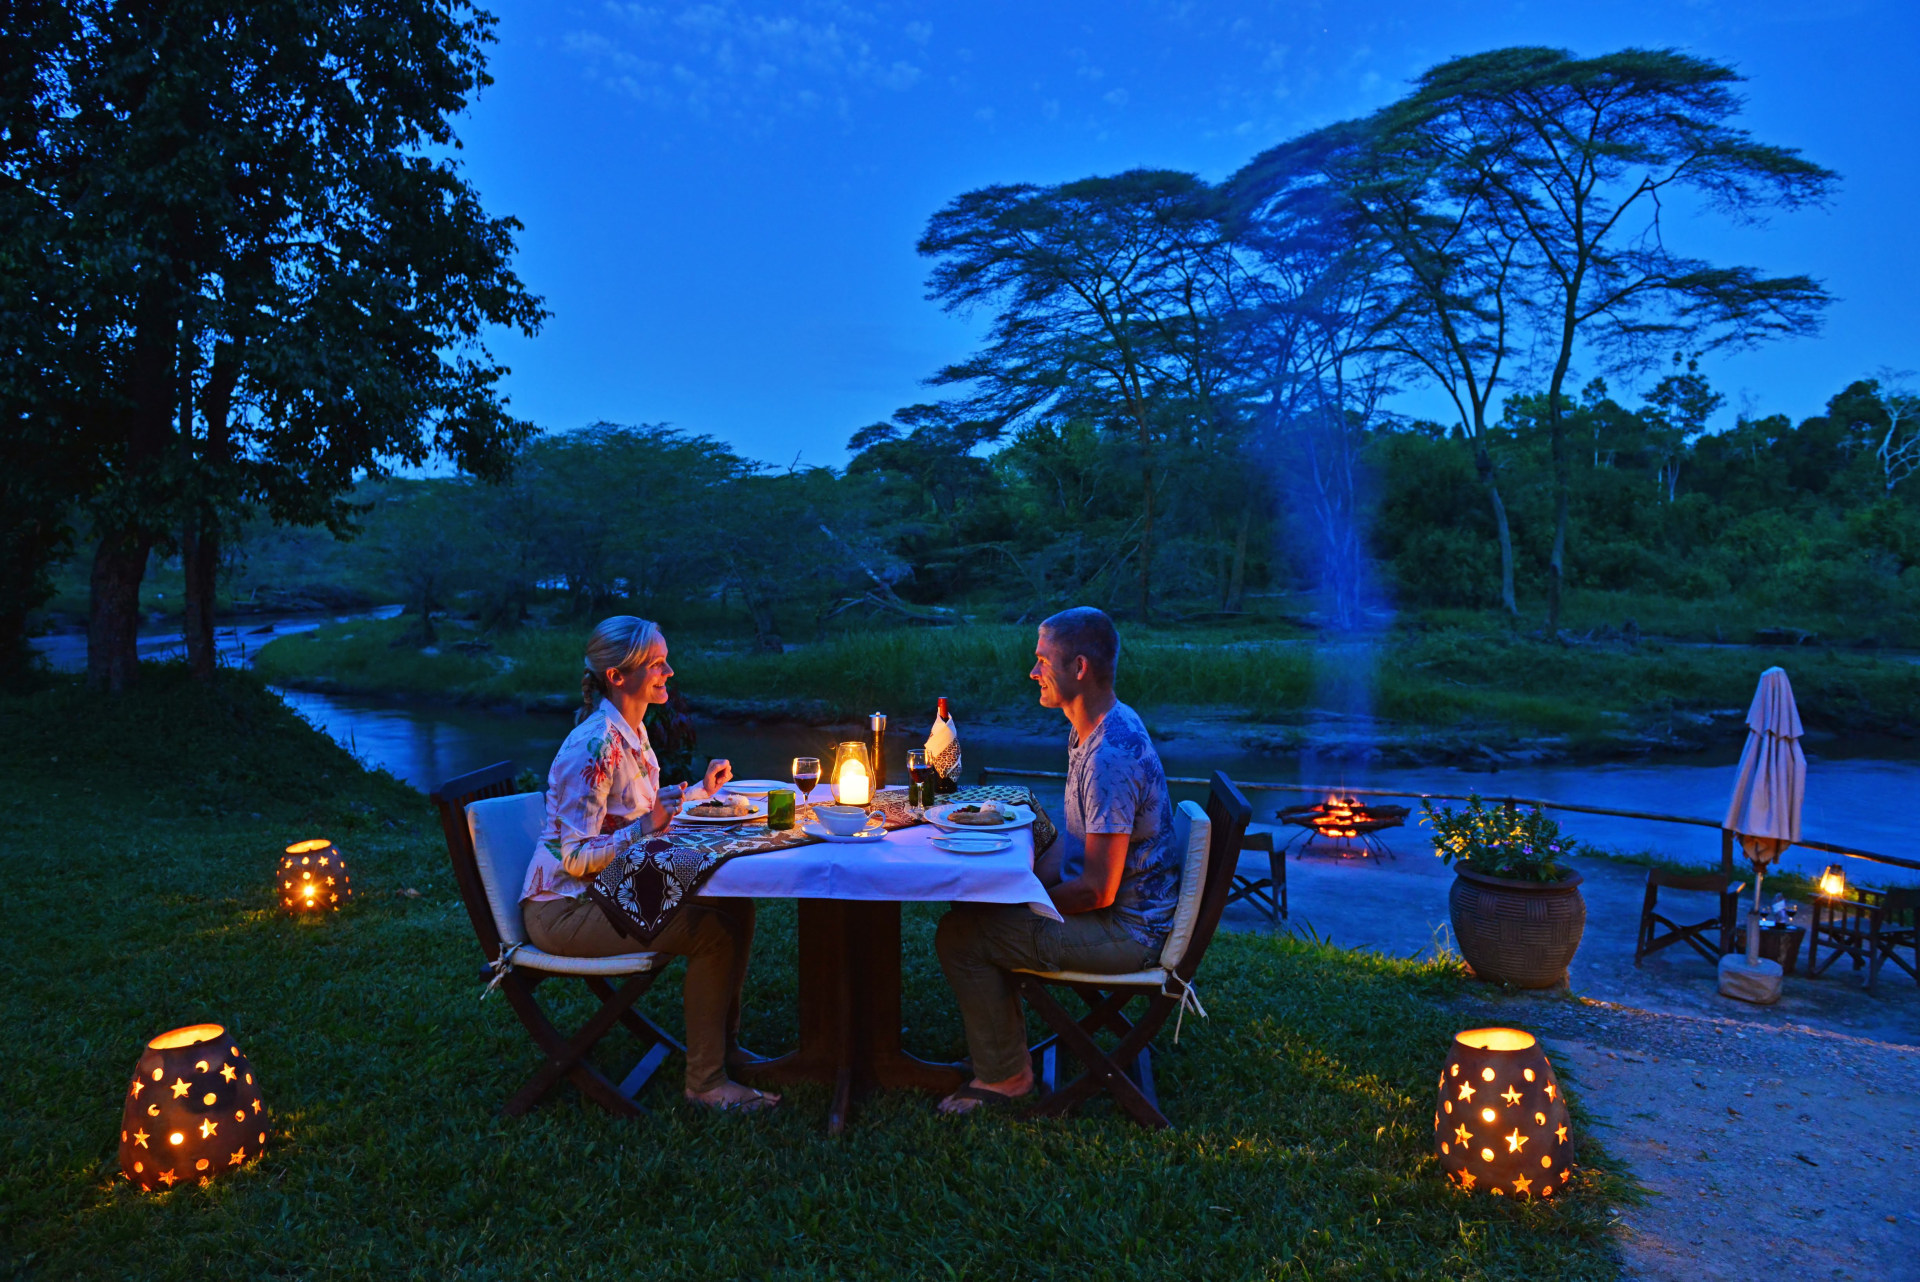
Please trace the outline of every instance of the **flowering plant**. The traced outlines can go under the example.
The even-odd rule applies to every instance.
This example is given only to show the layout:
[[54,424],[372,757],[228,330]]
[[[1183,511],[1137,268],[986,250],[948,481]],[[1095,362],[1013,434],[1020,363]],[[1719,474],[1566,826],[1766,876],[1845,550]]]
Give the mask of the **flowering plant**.
[[1552,883],[1564,879],[1568,872],[1556,861],[1572,851],[1574,843],[1562,835],[1556,822],[1546,817],[1537,806],[1523,814],[1512,800],[1490,806],[1473,794],[1464,809],[1435,808],[1430,801],[1423,802],[1424,823],[1434,828],[1434,854],[1449,865],[1458,860],[1461,867],[1480,874],[1518,880]]

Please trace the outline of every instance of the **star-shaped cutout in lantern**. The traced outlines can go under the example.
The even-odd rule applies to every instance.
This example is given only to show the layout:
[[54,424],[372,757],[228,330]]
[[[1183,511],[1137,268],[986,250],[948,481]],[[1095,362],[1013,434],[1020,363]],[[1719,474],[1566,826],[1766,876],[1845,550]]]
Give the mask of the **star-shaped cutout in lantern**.
[[229,1162],[230,1165],[239,1165],[243,1163],[245,1159],[245,1155],[244,1146],[230,1155]]
[[137,1098],[140,1093],[144,1088],[144,1083],[136,1078],[131,1084],[131,1095]]
[[1503,1137],[1509,1145],[1508,1153],[1518,1153],[1530,1137],[1522,1135],[1516,1128],[1508,1137]]
[[217,1123],[207,1119],[201,1123],[200,1130],[203,1139],[208,1138],[217,1132]]
[[1503,1093],[1501,1097],[1508,1103],[1510,1107],[1516,1105],[1520,1102],[1521,1096],[1519,1092],[1515,1088],[1510,1085],[1506,1092]]
[[1471,1141],[1472,1135],[1464,1125],[1460,1125],[1456,1130],[1455,1134],[1458,1142],[1464,1145]]
[[176,1078],[175,1082],[172,1084],[173,1098],[181,1098],[186,1096],[190,1088],[183,1078]]
[[163,1183],[169,1186],[178,1179],[173,1170],[170,1169],[161,1173],[157,1178]]
[[1531,1181],[1524,1175],[1516,1175],[1512,1181],[1513,1191],[1516,1195],[1528,1193],[1531,1188]]
[[1473,1188],[1476,1178],[1471,1171],[1464,1170],[1459,1173],[1460,1184],[1462,1188],[1469,1191]]
[[1546,1094],[1551,1101],[1556,1098],[1556,1088],[1554,1084],[1550,1083],[1546,1087]]
[[232,1065],[229,1063],[223,1065],[221,1069],[221,1076],[228,1082],[234,1081],[237,1074]]
[[150,1135],[142,1130],[136,1130],[133,1137],[137,1145],[141,1147],[149,1147],[148,1142]]
[[1459,1088],[1459,1094],[1458,1098],[1462,1101],[1470,1101],[1474,1093],[1474,1088],[1470,1083],[1462,1082]]
[[261,1109],[261,1104],[260,1100],[256,1099],[252,1103],[252,1108],[255,1113],[258,1113]]
[[1556,1129],[1557,1141],[1564,1144],[1567,1140],[1567,1127],[1563,1124]]

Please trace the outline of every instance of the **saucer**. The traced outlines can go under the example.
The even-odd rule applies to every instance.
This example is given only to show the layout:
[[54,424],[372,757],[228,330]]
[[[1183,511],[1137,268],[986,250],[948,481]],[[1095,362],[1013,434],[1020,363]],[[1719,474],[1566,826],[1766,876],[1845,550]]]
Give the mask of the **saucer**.
[[980,835],[967,835],[955,833],[929,837],[930,844],[942,850],[959,855],[987,855],[1001,852],[1011,848],[1012,842],[1008,837],[991,833]]
[[810,821],[802,825],[802,831],[808,835],[828,842],[858,844],[869,844],[883,839],[887,834],[887,829],[882,826],[873,826],[851,835],[835,834],[816,821]]

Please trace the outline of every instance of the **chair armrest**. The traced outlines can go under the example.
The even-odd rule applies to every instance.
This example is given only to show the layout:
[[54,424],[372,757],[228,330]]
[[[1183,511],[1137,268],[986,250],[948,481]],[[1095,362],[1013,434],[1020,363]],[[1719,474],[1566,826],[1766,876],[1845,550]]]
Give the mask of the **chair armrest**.
[[1273,834],[1267,831],[1257,832],[1248,832],[1243,835],[1240,848],[1243,851],[1263,851],[1271,854],[1273,850]]

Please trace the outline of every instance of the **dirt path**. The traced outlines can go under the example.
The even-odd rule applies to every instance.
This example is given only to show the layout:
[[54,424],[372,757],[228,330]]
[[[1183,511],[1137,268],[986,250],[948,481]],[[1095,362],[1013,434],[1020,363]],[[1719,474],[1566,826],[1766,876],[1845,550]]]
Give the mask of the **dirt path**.
[[1604,1003],[1523,999],[1465,1004],[1476,1014],[1536,1029],[1613,1153],[1627,1161],[1650,1195],[1642,1205],[1621,1207],[1623,1254],[1628,1278],[1684,1281],[1780,1277],[1920,1281],[1920,1049],[1800,1025],[1757,1027],[1745,1021],[1655,1012]]

